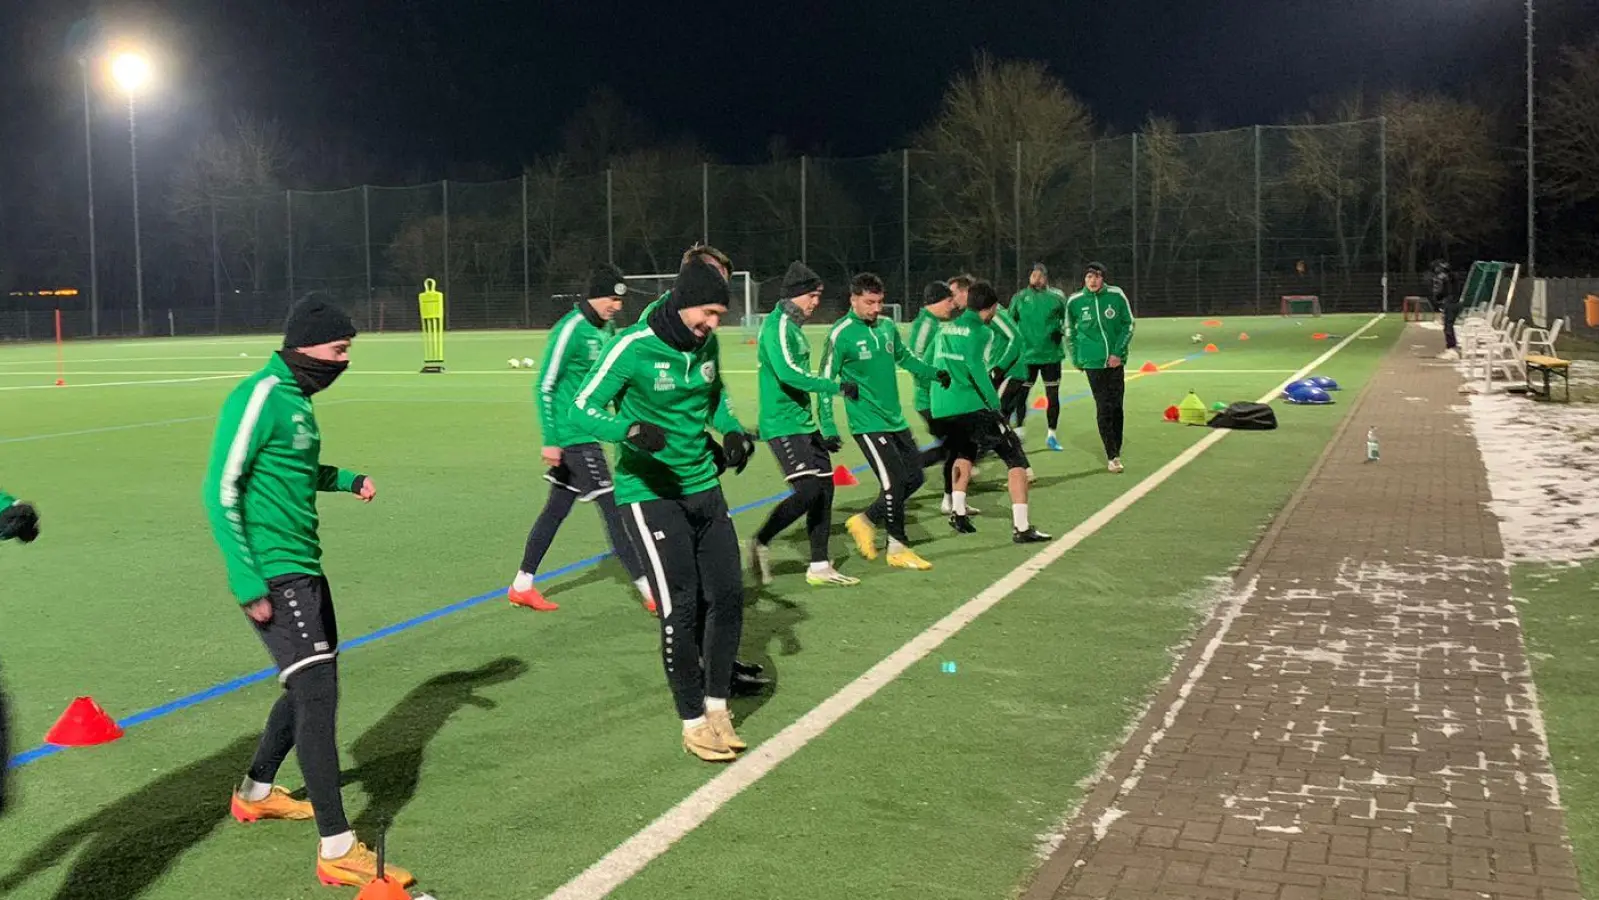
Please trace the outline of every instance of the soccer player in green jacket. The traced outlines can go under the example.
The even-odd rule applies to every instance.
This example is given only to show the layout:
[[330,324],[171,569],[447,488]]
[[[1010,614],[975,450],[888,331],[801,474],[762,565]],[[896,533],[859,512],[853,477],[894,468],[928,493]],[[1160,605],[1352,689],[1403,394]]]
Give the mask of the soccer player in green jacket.
[[[0,540],[15,539],[23,543],[30,543],[39,536],[39,517],[34,506],[0,490]],[[5,812],[7,805],[7,792],[9,749],[8,703],[4,691],[0,688],[0,816]]]
[[932,389],[932,410],[955,454],[953,506],[949,524],[959,533],[975,533],[965,504],[971,465],[982,452],[993,452],[1006,464],[1013,517],[1013,539],[1017,544],[1047,541],[1050,536],[1035,529],[1030,522],[1028,502],[1029,482],[1020,441],[1000,412],[1000,398],[994,386],[985,351],[988,341],[986,324],[996,316],[1000,297],[991,284],[978,280],[969,291],[967,309],[957,318],[941,327],[935,342],[935,362],[947,370],[950,377]]
[[[330,586],[322,568],[317,509],[317,492],[353,493],[368,503],[376,497],[376,486],[368,476],[320,463],[321,437],[310,398],[328,387],[345,371],[356,330],[346,313],[314,293],[297,303],[288,317],[283,346],[260,371],[239,383],[222,405],[203,486],[203,504],[226,567],[229,588],[277,666],[284,691],[272,709],[246,777],[232,796],[232,814],[243,823],[264,819],[316,820],[320,841],[315,873],[323,883],[360,886],[376,878],[377,856],[351,833],[342,802],[336,726],[338,702],[338,634]],[[310,801],[298,801],[272,782],[291,749],[296,751]],[[390,863],[386,873],[409,885],[410,874]]]
[[1059,389],[1065,352],[1064,345],[1066,297],[1062,291],[1049,285],[1047,267],[1041,262],[1034,265],[1026,288],[1016,293],[1011,299],[1010,312],[1017,324],[1021,342],[1020,363],[1026,367],[1021,374],[1019,411],[1025,418],[1028,395],[1034,382],[1042,376],[1047,404],[1048,435],[1046,445],[1049,450],[1058,452],[1063,449],[1056,435],[1061,407]]
[[542,596],[534,584],[535,576],[562,523],[577,502],[594,502],[598,507],[614,552],[642,596],[645,609],[654,615],[656,609],[641,560],[628,536],[614,498],[610,468],[601,445],[589,435],[575,432],[567,422],[573,413],[572,400],[584,379],[600,358],[603,345],[616,334],[615,320],[628,289],[622,271],[607,263],[593,270],[585,297],[552,329],[535,386],[543,444],[542,457],[551,489],[544,506],[528,535],[521,565],[507,594],[511,604],[549,612],[560,607]]
[[[887,562],[893,567],[926,570],[932,565],[910,549],[905,527],[905,502],[924,482],[918,447],[903,415],[896,369],[903,368],[912,375],[947,380],[949,376],[915,357],[900,336],[895,323],[880,316],[885,289],[882,280],[873,273],[861,273],[850,284],[851,311],[831,328],[824,350],[823,378],[851,381],[858,385],[858,397],[844,400],[851,431],[880,482],[880,493],[869,509],[846,520],[846,526],[864,557],[876,559],[876,526],[888,530]],[[824,400],[819,409],[822,435],[834,433],[832,402]]]
[[801,328],[820,303],[823,285],[819,276],[802,262],[792,262],[783,279],[778,308],[763,321],[758,338],[760,409],[758,430],[776,458],[792,493],[774,508],[749,545],[750,563],[761,585],[773,583],[769,544],[784,530],[804,516],[812,550],[806,583],[814,586],[858,584],[860,580],[837,571],[830,558],[829,543],[834,492],[831,456],[842,448],[837,433],[822,435],[813,415],[812,394],[826,401],[837,393],[858,397],[858,386],[815,376],[810,369],[810,345]]
[[[709,264],[695,259],[680,269],[668,298],[655,306],[648,319],[617,335],[574,398],[573,427],[619,447],[615,472],[616,500],[625,507],[631,533],[644,557],[660,614],[664,668],[683,727],[683,748],[705,761],[729,761],[747,745],[735,733],[728,705],[734,662],[742,634],[743,590],[738,539],[718,478],[727,466],[743,471],[754,444],[723,402],[724,390],[716,331],[730,299],[727,281]],[[716,444],[707,428],[723,433],[723,445]]]
[[1085,373],[1095,402],[1097,426],[1108,461],[1108,471],[1115,473],[1123,472],[1121,457],[1124,419],[1125,362],[1135,330],[1135,323],[1129,301],[1121,288],[1106,284],[1106,269],[1100,262],[1090,262],[1086,268],[1083,288],[1067,300],[1067,321],[1072,364]]
[[[942,324],[957,316],[963,308],[965,291],[970,285],[969,279],[962,288],[960,306],[957,302],[953,283],[934,281],[925,286],[922,308],[911,325],[910,346],[914,356],[931,367],[935,361],[935,337]],[[936,464],[942,466],[944,482],[940,513],[947,515],[952,511],[952,479],[954,458],[942,432],[942,425],[933,418],[931,410],[931,390],[934,378],[915,377],[913,405],[937,443],[921,454],[921,468]]]

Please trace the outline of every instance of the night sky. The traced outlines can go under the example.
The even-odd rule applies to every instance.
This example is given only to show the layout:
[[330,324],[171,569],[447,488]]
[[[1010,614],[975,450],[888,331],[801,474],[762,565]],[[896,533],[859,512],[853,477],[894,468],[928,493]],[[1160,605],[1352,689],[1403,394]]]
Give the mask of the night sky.
[[[106,39],[129,34],[155,50],[162,82],[140,105],[141,183],[154,204],[186,147],[241,113],[280,122],[309,161],[293,187],[310,189],[448,178],[474,180],[513,176],[523,162],[560,147],[560,127],[597,85],[608,85],[664,135],[691,135],[723,162],[760,162],[775,135],[796,152],[851,156],[897,149],[934,113],[946,82],[981,48],[998,57],[1042,59],[1088,104],[1102,128],[1130,131],[1151,111],[1173,116],[1189,131],[1276,122],[1355,89],[1434,89],[1488,100],[1516,114],[1521,76],[1523,4],[1515,0],[1117,0],[1111,2],[836,0],[772,3],[712,0],[691,4],[509,0],[174,0],[134,3],[69,0],[0,0],[0,231],[37,249],[43,239],[28,222],[33,214],[81,204],[83,106],[74,37],[94,26]],[[94,87],[96,167],[112,228],[128,184],[126,108],[103,80]],[[1599,0],[1544,0],[1539,13],[1543,56],[1599,27]]]

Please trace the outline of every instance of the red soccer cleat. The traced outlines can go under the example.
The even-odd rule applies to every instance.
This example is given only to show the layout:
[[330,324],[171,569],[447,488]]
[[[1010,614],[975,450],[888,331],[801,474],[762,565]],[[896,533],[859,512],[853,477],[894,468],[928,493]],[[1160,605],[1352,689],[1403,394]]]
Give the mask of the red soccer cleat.
[[525,607],[538,611],[554,611],[559,609],[558,604],[546,600],[534,586],[524,591],[519,591],[513,588],[509,590],[507,596],[511,605]]

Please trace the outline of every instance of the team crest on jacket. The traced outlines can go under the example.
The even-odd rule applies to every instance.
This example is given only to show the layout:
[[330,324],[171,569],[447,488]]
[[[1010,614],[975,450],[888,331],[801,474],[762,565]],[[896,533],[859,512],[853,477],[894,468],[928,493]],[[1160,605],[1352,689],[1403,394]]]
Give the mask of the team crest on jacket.
[[703,379],[706,383],[710,383],[714,381],[716,374],[716,363],[713,361],[705,361],[700,367],[700,373]]
[[1114,318],[1116,314],[1116,311],[1114,307],[1105,309],[1104,313],[1104,317],[1108,319],[1110,318]]

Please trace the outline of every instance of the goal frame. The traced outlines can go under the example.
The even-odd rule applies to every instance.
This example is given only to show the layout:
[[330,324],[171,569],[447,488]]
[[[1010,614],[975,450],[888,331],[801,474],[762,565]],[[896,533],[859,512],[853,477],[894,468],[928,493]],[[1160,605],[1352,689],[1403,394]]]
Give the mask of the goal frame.
[[1296,302],[1309,302],[1312,310],[1309,314],[1313,317],[1320,317],[1322,313],[1319,295],[1301,294],[1280,295],[1280,316],[1287,317],[1291,315],[1291,305]]

